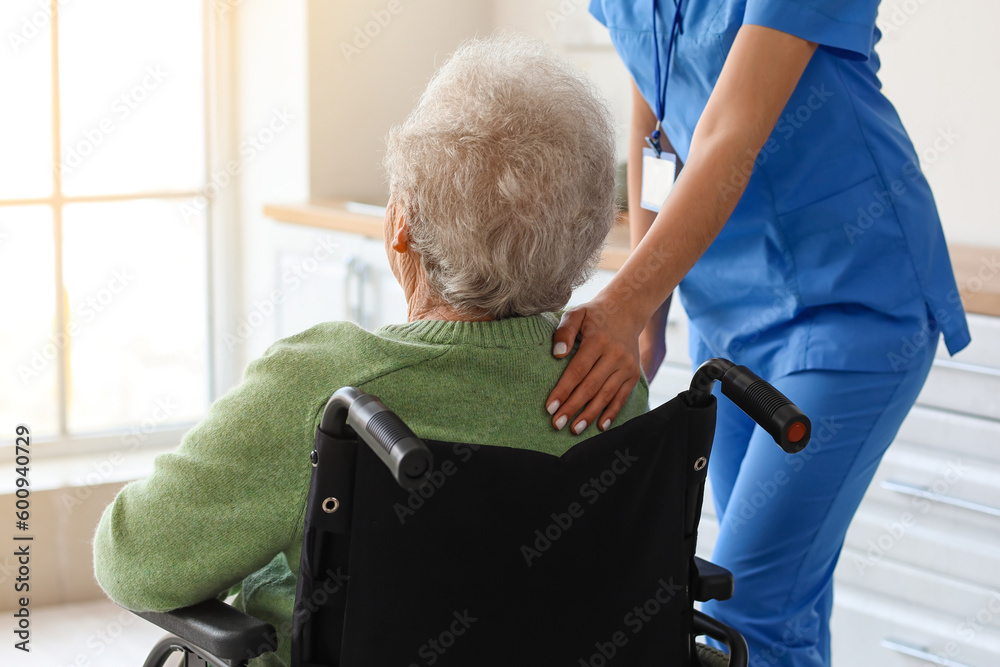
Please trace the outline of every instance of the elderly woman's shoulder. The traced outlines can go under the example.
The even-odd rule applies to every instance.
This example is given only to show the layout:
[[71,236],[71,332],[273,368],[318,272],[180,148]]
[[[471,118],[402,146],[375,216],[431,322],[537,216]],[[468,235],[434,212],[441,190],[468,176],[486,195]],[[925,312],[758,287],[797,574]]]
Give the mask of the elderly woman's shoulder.
[[297,334],[280,340],[271,345],[264,354],[247,368],[247,377],[292,378],[301,385],[311,384],[311,380],[325,386],[332,380],[348,383],[360,383],[377,376],[440,354],[441,350],[435,347],[414,345],[366,330],[351,322],[336,321],[318,324]]
[[319,360],[332,357],[339,358],[358,348],[367,346],[374,335],[354,323],[343,321],[332,321],[317,324],[301,332],[279,340],[270,345],[265,352],[255,363],[269,364],[274,363],[288,364],[293,363],[314,363]]
[[347,341],[356,338],[362,338],[372,335],[354,322],[344,321],[329,321],[317,324],[305,330],[277,341],[269,348],[268,353],[275,349],[284,348],[301,348],[305,349],[322,348],[333,342]]

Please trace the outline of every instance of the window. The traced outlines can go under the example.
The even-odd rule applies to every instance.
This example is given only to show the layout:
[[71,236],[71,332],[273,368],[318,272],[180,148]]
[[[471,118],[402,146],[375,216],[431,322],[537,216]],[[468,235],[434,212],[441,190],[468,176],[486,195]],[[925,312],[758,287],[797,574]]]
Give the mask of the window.
[[0,441],[12,441],[14,424],[27,423],[37,438],[67,440],[109,432],[146,434],[155,427],[194,421],[203,414],[210,398],[209,289],[208,225],[211,208],[203,197],[208,157],[207,117],[206,6],[202,0],[144,3],[115,0],[5,0],[0,11],[0,92],[0,347]]

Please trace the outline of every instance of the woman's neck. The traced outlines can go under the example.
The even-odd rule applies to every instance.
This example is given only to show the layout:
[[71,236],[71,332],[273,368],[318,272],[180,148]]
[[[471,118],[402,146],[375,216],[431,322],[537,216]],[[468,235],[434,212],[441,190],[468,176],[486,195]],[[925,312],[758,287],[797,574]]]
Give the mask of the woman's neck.
[[422,320],[459,321],[489,321],[495,319],[485,314],[469,314],[461,313],[452,306],[442,300],[438,294],[430,289],[425,281],[419,281],[419,286],[407,295],[408,321],[412,322]]

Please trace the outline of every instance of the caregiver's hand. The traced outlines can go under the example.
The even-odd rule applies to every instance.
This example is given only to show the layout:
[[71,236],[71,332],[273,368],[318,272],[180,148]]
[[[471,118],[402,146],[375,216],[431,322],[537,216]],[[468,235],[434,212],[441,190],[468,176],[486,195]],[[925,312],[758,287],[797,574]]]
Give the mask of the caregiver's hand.
[[553,425],[560,430],[572,419],[571,429],[578,434],[597,419],[600,430],[606,430],[617,416],[640,377],[640,357],[638,339],[644,323],[634,323],[602,293],[589,302],[565,312],[553,336],[553,353],[556,358],[563,358],[572,350],[578,334],[582,336],[581,344],[546,401],[548,411],[553,417]]

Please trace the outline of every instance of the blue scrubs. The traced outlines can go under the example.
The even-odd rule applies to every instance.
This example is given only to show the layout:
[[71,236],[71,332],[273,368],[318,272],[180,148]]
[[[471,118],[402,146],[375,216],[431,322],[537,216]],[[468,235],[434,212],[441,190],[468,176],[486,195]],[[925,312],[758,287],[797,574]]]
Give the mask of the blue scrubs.
[[[738,206],[716,240],[680,284],[680,297],[691,323],[691,356],[696,362],[712,356],[728,357],[772,381],[814,414],[835,419],[857,419],[862,428],[846,428],[837,435],[837,456],[860,461],[861,470],[810,465],[796,472],[797,483],[787,486],[792,497],[766,503],[743,529],[721,540],[716,558],[737,574],[737,597],[712,610],[741,629],[754,618],[767,619],[748,632],[752,657],[782,643],[789,619],[809,617],[815,631],[797,639],[802,645],[781,659],[758,664],[829,665],[827,626],[832,595],[832,571],[847,527],[873,471],[922,385],[939,335],[952,355],[967,345],[970,338],[933,197],[913,147],[894,108],[881,93],[876,52],[878,0],[682,0],[680,29],[671,54],[663,129],[681,159],[686,161],[692,135],[741,25],[764,25],[820,44],[759,156],[749,155],[723,189],[737,187],[742,172],[752,174]],[[676,7],[672,0],[659,0],[656,45],[652,25],[653,0],[591,0],[590,12],[608,27],[612,41],[649,106],[656,110],[654,47],[666,63],[668,35]],[[741,496],[781,470],[771,445],[754,446],[760,430],[729,427],[723,400],[711,472],[714,498],[724,528]],[[804,554],[808,544],[820,543],[822,577],[788,592],[780,609],[763,604],[789,574],[774,553],[771,526],[783,527],[797,547],[781,541],[792,553]],[[866,416],[858,413],[857,397],[871,410]]]
[[[769,378],[775,387],[794,400],[813,422],[812,442],[799,454],[789,455],[776,446],[771,437],[726,398],[720,397],[716,436],[710,465],[713,499],[721,525],[712,560],[728,567],[735,577],[734,597],[729,601],[704,604],[703,611],[740,630],[748,641],[751,667],[831,666],[829,620],[833,604],[833,575],[849,524],[886,450],[917,396],[931,366],[938,335],[933,335],[914,357],[915,363],[903,372],[807,371]],[[851,562],[865,576],[873,562]],[[702,347],[695,359],[702,361],[710,357]]]

